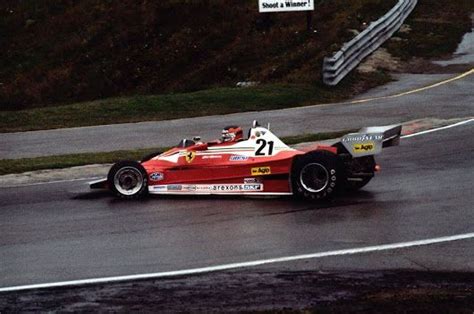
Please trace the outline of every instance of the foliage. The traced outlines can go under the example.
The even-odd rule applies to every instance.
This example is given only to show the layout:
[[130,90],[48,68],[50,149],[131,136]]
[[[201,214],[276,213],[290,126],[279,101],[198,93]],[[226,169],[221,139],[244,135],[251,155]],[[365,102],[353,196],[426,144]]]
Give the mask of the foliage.
[[344,0],[318,1],[314,13],[314,31],[307,32],[305,13],[259,14],[256,0],[170,0],[150,1],[123,0],[119,1],[87,0],[80,1],[70,0],[2,0],[0,7],[0,102],[0,111],[24,109],[114,97],[200,90],[215,87],[229,87],[240,81],[259,81],[263,83],[280,83],[313,84],[319,82],[323,57],[331,52],[332,48],[353,36],[347,29],[361,29],[364,23],[376,18],[386,12],[397,0]]
[[410,28],[408,32],[400,32],[395,35],[401,39],[397,41],[388,41],[387,46],[390,53],[405,60],[415,57],[428,58],[435,58],[446,57],[455,50],[465,33],[470,31],[472,26],[470,16],[474,11],[474,1],[470,0],[419,0],[416,8],[406,21]]
[[214,88],[195,92],[158,95],[140,95],[128,97],[112,98],[96,101],[16,111],[0,111],[0,132],[9,132],[95,125],[145,121],[154,121],[181,118],[242,112],[267,110],[318,104],[337,101],[356,93],[359,88],[365,89],[386,82],[389,77],[383,73],[367,75],[352,75],[339,86],[335,88],[331,88],[318,84],[312,86],[289,84],[282,85],[276,84],[245,88]]

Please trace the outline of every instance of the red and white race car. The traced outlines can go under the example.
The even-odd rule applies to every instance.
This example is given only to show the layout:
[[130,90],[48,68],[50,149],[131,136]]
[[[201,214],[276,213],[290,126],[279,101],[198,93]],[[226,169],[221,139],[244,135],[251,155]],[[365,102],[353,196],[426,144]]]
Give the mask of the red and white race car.
[[338,191],[346,189],[358,189],[367,184],[378,169],[373,156],[381,151],[383,147],[398,145],[402,126],[397,125],[365,128],[356,133],[347,134],[332,145],[314,145],[303,150],[292,149],[284,143],[267,128],[260,126],[255,120],[252,127],[249,131],[247,140],[243,138],[243,130],[239,127],[228,127],[224,129],[222,139],[207,143],[201,142],[199,136],[191,140],[184,139],[175,147],[163,153],[159,153],[148,156],[141,161],[121,161],[111,167],[107,178],[90,183],[90,188],[108,188],[120,197],[128,199],[137,198],[147,194],[218,195],[292,195],[309,200],[326,199]]

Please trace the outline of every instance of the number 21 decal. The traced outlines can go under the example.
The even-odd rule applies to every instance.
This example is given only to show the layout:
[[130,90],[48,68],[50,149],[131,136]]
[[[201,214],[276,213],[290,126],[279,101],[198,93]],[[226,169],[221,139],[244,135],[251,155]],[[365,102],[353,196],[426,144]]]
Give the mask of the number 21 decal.
[[[263,139],[258,139],[256,142],[257,145],[261,145],[257,148],[255,155],[257,156],[261,156],[272,155],[273,151],[274,143],[273,141],[267,141]],[[268,143],[268,149],[266,149],[267,145]]]

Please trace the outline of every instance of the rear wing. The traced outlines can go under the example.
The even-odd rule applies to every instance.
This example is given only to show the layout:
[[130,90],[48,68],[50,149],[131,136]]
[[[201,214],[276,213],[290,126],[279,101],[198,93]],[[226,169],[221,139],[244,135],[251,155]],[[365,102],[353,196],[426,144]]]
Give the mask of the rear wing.
[[341,138],[340,142],[334,145],[341,145],[354,157],[360,157],[378,154],[382,151],[382,148],[393,146],[397,146],[399,143],[402,126],[400,125],[388,125],[390,126],[370,127],[363,128],[357,133],[351,133],[346,135]]

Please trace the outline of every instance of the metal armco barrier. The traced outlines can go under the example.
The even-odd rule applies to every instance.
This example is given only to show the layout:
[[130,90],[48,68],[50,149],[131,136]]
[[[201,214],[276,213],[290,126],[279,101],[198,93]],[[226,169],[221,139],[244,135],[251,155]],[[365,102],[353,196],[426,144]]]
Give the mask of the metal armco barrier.
[[399,29],[405,20],[415,7],[418,0],[400,0],[395,7],[394,7],[386,14],[378,20],[372,23],[362,32],[350,41],[344,44],[342,48],[331,57],[324,58],[323,65],[323,81],[326,85],[335,86],[367,56],[377,49]]

